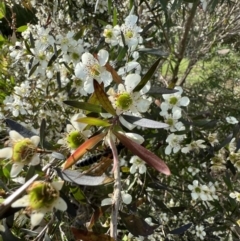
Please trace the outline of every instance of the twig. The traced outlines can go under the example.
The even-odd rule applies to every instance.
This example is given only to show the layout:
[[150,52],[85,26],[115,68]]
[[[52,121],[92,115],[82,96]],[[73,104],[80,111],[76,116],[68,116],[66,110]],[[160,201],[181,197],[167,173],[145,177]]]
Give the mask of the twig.
[[193,4],[190,14],[186,22],[183,35],[178,47],[178,52],[175,54],[177,58],[177,61],[175,66],[173,70],[173,75],[169,86],[170,88],[174,87],[178,79],[177,77],[179,70],[180,64],[184,56],[184,55],[188,41],[189,32],[192,25],[193,20],[196,13],[197,8],[198,4],[198,1],[195,1]]
[[118,217],[118,213],[121,197],[121,186],[120,167],[120,162],[119,162],[117,150],[114,142],[111,137],[111,135],[109,135],[109,141],[108,141],[113,154],[114,164],[113,172],[115,181],[114,188],[114,190],[112,200],[112,211],[111,215],[110,232],[110,236],[116,240],[117,240],[117,229]]

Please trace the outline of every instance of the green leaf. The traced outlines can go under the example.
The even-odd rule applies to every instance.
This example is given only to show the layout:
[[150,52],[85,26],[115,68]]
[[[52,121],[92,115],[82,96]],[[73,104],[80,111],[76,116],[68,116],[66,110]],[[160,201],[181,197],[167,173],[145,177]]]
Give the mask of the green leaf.
[[86,26],[85,25],[80,28],[80,29],[73,37],[74,40],[78,40],[82,38],[86,29]]
[[6,15],[6,6],[4,2],[2,2],[4,1],[0,2],[0,19],[4,18]]
[[46,126],[46,120],[43,118],[41,122],[40,129],[40,144],[43,149],[44,147],[45,134]]
[[85,123],[91,125],[97,126],[101,126],[106,127],[111,125],[108,121],[96,118],[90,117],[85,117],[77,119],[77,122]]
[[143,88],[153,75],[158,66],[161,59],[160,57],[151,67],[148,71],[144,76],[138,85],[134,88],[133,92],[135,92],[139,91]]
[[94,79],[94,87],[95,93],[100,103],[105,110],[109,113],[115,116],[116,116],[116,112],[106,94],[101,85]]
[[19,27],[18,27],[16,31],[18,32],[22,32],[26,31],[28,27],[26,26],[28,25],[24,25]]
[[117,10],[115,7],[113,10],[113,26],[116,26],[117,24]]
[[108,23],[100,19],[97,19],[97,20],[100,24],[104,26],[108,25]]
[[83,191],[78,187],[70,187],[70,191],[72,195],[73,195],[76,200],[77,201],[79,202],[86,201],[86,198]]
[[112,0],[108,0],[108,14],[111,15],[112,4]]
[[28,77],[32,77],[31,76],[35,71],[39,65],[39,63],[38,63],[34,65],[31,69],[28,75]]
[[117,57],[117,61],[119,61],[123,60],[124,56],[125,57],[128,50],[129,49],[125,46],[123,47],[121,47],[119,53]]
[[99,106],[94,104],[93,104],[85,102],[81,102],[77,101],[67,100],[68,101],[64,101],[62,102],[68,105],[79,109],[86,110],[92,112],[101,113],[105,111]]

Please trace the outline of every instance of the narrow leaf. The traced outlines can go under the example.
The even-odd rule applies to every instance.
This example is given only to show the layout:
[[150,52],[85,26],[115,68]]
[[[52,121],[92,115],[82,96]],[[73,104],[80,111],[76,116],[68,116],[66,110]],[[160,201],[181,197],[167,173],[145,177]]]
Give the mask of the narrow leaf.
[[127,115],[123,115],[125,120],[131,123],[132,124],[137,125],[143,127],[157,129],[164,128],[166,128],[170,125],[160,122],[145,118],[142,118],[134,116]]
[[60,73],[58,70],[56,74],[57,80],[58,90],[61,90],[61,78]]
[[115,116],[116,114],[115,110],[112,105],[105,92],[101,85],[95,80],[94,81],[94,87],[95,93],[100,103],[105,110],[109,113]]
[[134,154],[138,156],[147,163],[154,168],[160,172],[166,175],[170,175],[171,174],[169,169],[167,165],[158,157],[153,153],[148,150],[142,146],[133,141],[129,139],[124,135],[120,133],[113,130],[113,132],[116,136],[126,148],[127,148]]
[[111,125],[108,121],[96,118],[90,117],[83,117],[85,118],[81,118],[77,119],[77,122],[86,123],[86,124],[98,126],[102,126],[106,127]]
[[120,48],[122,49],[120,50],[118,56],[117,57],[117,61],[119,61],[123,60],[124,56],[125,57],[128,50],[128,47],[125,46]]
[[28,26],[27,25],[23,25],[23,26],[18,27],[16,31],[19,32],[23,32],[27,30]]
[[113,26],[116,26],[117,24],[117,10],[115,7],[113,10]]
[[34,65],[31,69],[28,75],[28,77],[31,77],[32,75],[35,71],[39,65],[39,63],[38,63]]
[[150,95],[154,95],[167,94],[172,94],[178,92],[178,90],[176,89],[171,89],[163,87],[161,87],[155,86],[151,88],[147,93]]
[[179,235],[182,234],[189,229],[192,225],[192,223],[188,223],[188,224],[182,226],[169,232],[171,234],[175,234]]
[[46,126],[46,120],[44,119],[42,119],[40,129],[40,144],[43,149],[44,147],[45,134]]
[[100,113],[104,112],[102,108],[100,106],[93,104],[85,102],[81,102],[77,101],[67,100],[68,101],[63,101],[64,103],[68,105],[79,109],[86,110],[92,112]]
[[80,172],[75,170],[66,170],[62,171],[58,168],[56,168],[57,173],[60,178],[68,182],[74,183],[78,185],[89,186],[97,186],[102,185],[107,183],[112,182],[112,179],[107,177],[106,176],[105,174],[101,176],[92,176],[84,175]]
[[4,18],[6,14],[6,6],[4,2],[2,2],[4,1],[0,2],[0,19]]
[[118,84],[122,83],[122,79],[121,78],[113,67],[112,67],[108,62],[105,66],[107,70],[111,73],[112,76],[114,81]]
[[78,161],[87,151],[91,149],[98,143],[103,139],[106,134],[107,133],[101,133],[85,141],[82,145],[78,147],[72,155],[68,158],[64,164],[63,169],[64,170],[70,167]]
[[134,89],[133,91],[135,92],[139,91],[143,88],[153,75],[158,66],[161,59],[160,57],[151,67],[148,71],[144,76],[140,82]]
[[37,134],[27,129],[23,126],[15,121],[10,119],[7,119],[5,120],[8,126],[8,128],[9,126],[11,130],[15,130],[16,131],[21,135],[26,138],[29,138]]

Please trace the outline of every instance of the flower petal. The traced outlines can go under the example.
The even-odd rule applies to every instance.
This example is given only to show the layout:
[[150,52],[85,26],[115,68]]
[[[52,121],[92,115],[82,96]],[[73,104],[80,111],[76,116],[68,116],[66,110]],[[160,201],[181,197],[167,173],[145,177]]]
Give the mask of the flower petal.
[[0,149],[0,159],[10,159],[12,157],[13,151],[12,147],[5,147],[7,148]]
[[34,210],[31,215],[31,225],[34,227],[38,225],[39,225],[39,224],[42,220],[44,216],[46,213],[45,211],[41,210],[42,211],[38,210]]
[[55,181],[51,183],[54,188],[59,191],[60,190],[61,190],[64,183],[64,181]]
[[125,126],[127,129],[131,130],[135,128],[137,126],[135,125],[134,125],[128,122],[121,116],[119,116],[119,120],[123,126]]
[[151,103],[149,100],[145,99],[140,99],[137,103],[137,110],[142,113],[146,112],[148,110]]
[[13,130],[9,132],[9,135],[12,140],[17,141],[24,139],[24,137],[17,132]]
[[30,163],[30,165],[35,166],[39,164],[40,163],[40,159],[38,154],[37,154],[35,155],[34,155]]
[[10,176],[12,177],[16,177],[21,171],[24,166],[24,164],[22,163],[17,162],[13,164],[11,169]]
[[127,92],[130,93],[131,93],[136,86],[140,83],[141,79],[140,75],[136,74],[130,74],[126,77],[125,82],[125,84]]
[[25,207],[29,206],[30,202],[29,197],[29,195],[24,195],[23,197],[17,200],[11,204],[11,207]]
[[126,136],[133,141],[141,145],[144,141],[144,139],[141,135],[134,133],[125,133]]
[[109,56],[109,55],[108,51],[107,51],[103,49],[101,49],[98,53],[97,57],[98,57],[99,64],[102,66],[103,66],[107,63]]
[[86,75],[86,68],[81,62],[77,64],[76,63],[75,69],[75,73],[76,77],[80,78],[81,79],[85,79]]
[[55,208],[61,211],[66,211],[67,209],[67,205],[65,201],[60,197],[59,197],[56,202],[54,206]]
[[131,203],[132,201],[132,196],[131,195],[127,193],[121,192],[122,196],[121,194],[123,203],[127,204],[127,205]]
[[38,136],[32,136],[30,139],[35,146],[37,147],[40,141],[40,137]]
[[182,97],[180,100],[180,105],[183,106],[187,106],[190,102],[189,98],[187,97]]
[[112,205],[112,198],[106,198],[102,200],[101,205],[101,206]]

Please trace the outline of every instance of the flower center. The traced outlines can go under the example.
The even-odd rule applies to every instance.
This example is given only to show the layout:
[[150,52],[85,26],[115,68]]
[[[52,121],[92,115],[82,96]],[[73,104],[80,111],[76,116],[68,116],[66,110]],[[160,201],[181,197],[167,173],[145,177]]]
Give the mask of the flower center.
[[73,52],[72,54],[72,58],[75,60],[78,60],[80,57],[78,53]]
[[90,66],[89,65],[89,70],[91,75],[94,77],[98,77],[99,76],[101,72],[100,69],[100,65],[98,64],[94,64]]
[[169,103],[172,105],[176,105],[178,101],[178,98],[174,96],[170,98]]
[[126,37],[130,39],[131,38],[133,37],[133,32],[130,30],[128,30],[125,34]]
[[27,164],[30,162],[31,162],[32,157],[36,154],[36,146],[30,141],[32,140],[25,138],[27,139],[24,139],[15,143],[13,147],[13,151],[12,160],[14,162],[19,162]]
[[75,130],[71,132],[70,132],[67,137],[67,142],[69,146],[71,149],[75,149],[77,148],[83,143],[84,139],[80,132],[76,130]]
[[128,110],[131,105],[133,102],[133,101],[129,93],[123,93],[119,95],[116,100],[116,106],[121,109],[124,110]]
[[173,119],[170,118],[166,120],[166,122],[169,126],[173,126],[174,122]]
[[105,29],[104,32],[104,36],[107,38],[111,39],[113,37],[113,33],[112,30],[108,29]]
[[52,183],[48,183],[41,181],[37,181],[32,184],[28,190],[30,202],[30,207],[33,209],[47,208],[51,207],[53,203],[59,196],[59,191],[54,188],[51,184]]

